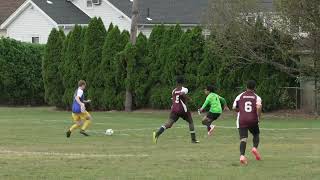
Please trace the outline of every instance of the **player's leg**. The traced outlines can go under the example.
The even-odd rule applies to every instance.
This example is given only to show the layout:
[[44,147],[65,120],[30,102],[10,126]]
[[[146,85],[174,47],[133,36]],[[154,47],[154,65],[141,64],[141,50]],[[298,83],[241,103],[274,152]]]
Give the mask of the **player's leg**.
[[69,138],[70,137],[72,132],[76,129],[81,127],[82,123],[81,118],[79,114],[72,113],[72,116],[74,123],[69,129],[66,133],[66,136]]
[[153,139],[154,143],[157,143],[157,141],[160,135],[167,129],[171,128],[175,122],[179,119],[179,116],[175,113],[171,112],[169,119],[165,124],[160,127],[158,131],[153,133]]
[[207,128],[208,134],[210,137],[213,133],[215,128],[215,125],[212,125],[213,121],[217,120],[219,118],[220,114],[216,113],[214,113],[208,112],[208,113],[203,119],[202,124],[206,126]]
[[248,129],[246,128],[239,128],[238,131],[239,129],[240,143],[240,163],[246,165],[247,163],[247,158],[245,156],[246,147],[248,136]]
[[196,138],[196,136],[194,124],[192,116],[190,112],[188,112],[183,119],[188,122],[189,126],[189,129],[191,137],[191,142],[194,143],[199,143],[199,142]]
[[82,112],[81,118],[82,118],[84,122],[81,128],[80,133],[85,136],[89,136],[90,135],[86,133],[86,131],[90,125],[92,121],[92,117],[88,112],[84,112],[83,114]]
[[250,133],[253,135],[253,147],[251,151],[254,156],[255,156],[256,160],[261,160],[261,156],[258,150],[258,148],[260,141],[260,130],[258,125],[255,126],[251,128],[249,128]]

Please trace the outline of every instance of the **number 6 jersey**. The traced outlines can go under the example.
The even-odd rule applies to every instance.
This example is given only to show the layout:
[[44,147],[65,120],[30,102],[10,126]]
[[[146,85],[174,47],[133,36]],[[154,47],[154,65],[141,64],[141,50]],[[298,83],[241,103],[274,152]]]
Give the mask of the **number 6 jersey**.
[[244,92],[237,96],[233,104],[233,109],[238,109],[237,122],[237,128],[246,128],[250,127],[255,126],[258,124],[259,120],[257,109],[257,105],[262,105],[262,101],[260,97],[253,92],[255,91],[252,91],[248,90]]

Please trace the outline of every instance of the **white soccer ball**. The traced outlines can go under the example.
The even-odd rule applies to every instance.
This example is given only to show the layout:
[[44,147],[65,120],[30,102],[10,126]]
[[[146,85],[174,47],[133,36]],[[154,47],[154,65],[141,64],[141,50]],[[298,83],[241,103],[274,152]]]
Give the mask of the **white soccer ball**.
[[114,131],[112,129],[108,129],[105,131],[105,135],[109,135],[109,136],[113,135]]

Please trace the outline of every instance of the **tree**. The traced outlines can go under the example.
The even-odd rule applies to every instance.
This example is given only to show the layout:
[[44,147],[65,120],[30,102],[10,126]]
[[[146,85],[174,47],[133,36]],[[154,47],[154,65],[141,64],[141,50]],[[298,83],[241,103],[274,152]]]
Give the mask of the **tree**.
[[63,39],[61,34],[58,30],[54,28],[51,32],[49,36],[47,44],[45,50],[44,58],[42,66],[42,70],[44,83],[45,93],[45,98],[46,102],[50,105],[53,105],[57,107],[62,107],[62,98],[64,91],[61,74],[60,75],[59,68],[60,64],[62,61]]
[[77,25],[76,25],[73,30],[73,31],[69,33],[67,37],[65,42],[66,50],[66,54],[65,56],[63,70],[64,68],[63,78],[63,82],[65,89],[63,99],[64,104],[69,108],[71,107],[72,102],[73,98],[72,98],[77,86],[77,82],[81,79],[82,65],[83,39],[82,35],[83,31],[81,26]]
[[117,77],[115,71],[116,64],[116,60],[115,58],[116,54],[122,50],[124,46],[122,42],[122,37],[119,29],[116,25],[108,34],[108,35],[103,46],[102,61],[100,67],[100,75],[102,83],[101,90],[102,103],[103,109],[109,109],[107,110],[113,109],[117,103],[117,91],[118,85],[117,87],[116,81]]
[[134,74],[134,78],[130,79],[132,87],[131,86],[133,93],[133,101],[136,108],[139,108],[147,106],[148,98],[148,90],[147,83],[146,83],[148,79],[148,68],[145,68],[149,65],[147,60],[146,60],[148,40],[146,36],[141,33],[139,33],[135,47],[136,52],[135,53],[135,63],[134,70],[132,70]]
[[0,103],[4,105],[44,105],[44,90],[42,77],[41,70],[44,47],[43,45],[38,45],[26,43],[7,38],[0,38]]
[[82,74],[87,82],[88,86],[88,96],[92,101],[92,107],[97,108],[101,106],[100,102],[102,98],[95,93],[101,88],[102,84],[99,72],[97,72],[97,68],[101,64],[102,56],[102,52],[103,46],[107,33],[102,21],[101,18],[94,17],[90,22],[85,34],[85,39],[84,46],[83,55]]
[[[320,1],[316,0],[277,0],[277,6],[280,16],[282,20],[282,26],[286,30],[296,33],[296,42],[295,40],[296,47],[295,51],[302,52],[306,52],[310,54],[312,58],[312,62],[308,62],[302,61],[303,66],[307,70],[302,71],[302,75],[308,80],[314,81],[315,93],[314,92],[315,106],[315,110],[319,112],[319,101],[318,103],[320,88],[319,82],[320,74],[320,18],[319,20],[320,14],[319,8],[320,6]],[[301,36],[301,32],[305,33],[307,35]],[[295,29],[297,31],[291,31]]]
[[[212,31],[216,33],[220,40],[221,46],[221,52],[223,52],[223,48],[227,47],[232,48],[234,52],[247,52],[245,56],[240,56],[239,53],[233,59],[242,59],[248,64],[256,63],[263,64],[268,64],[274,67],[278,70],[296,79],[300,73],[310,71],[310,68],[299,62],[298,60],[292,51],[285,51],[282,47],[278,45],[276,40],[266,31],[261,31],[266,40],[274,44],[266,44],[265,41],[256,41],[256,39],[251,38],[250,29],[254,28],[256,24],[247,20],[248,16],[252,16],[259,20],[265,19],[266,22],[271,21],[270,16],[273,14],[261,13],[266,11],[256,0],[245,0],[241,1],[233,0],[228,0],[224,1],[220,0],[214,0],[210,5],[211,9],[209,15],[208,26]],[[255,46],[264,46],[261,48],[267,48],[271,45],[276,50],[280,52],[289,59],[287,60],[294,62],[297,66],[288,66],[283,62],[269,61],[262,53],[258,54],[255,50]],[[282,32],[283,36],[286,36],[285,32]],[[229,34],[225,34],[225,32],[229,32]],[[233,38],[227,38],[231,36]]]
[[[136,39],[138,27],[139,11],[139,1],[137,0],[133,0],[132,10],[131,23],[131,28],[130,41],[132,45],[135,45],[136,43]],[[129,112],[132,111],[132,92],[128,86],[126,89],[126,91],[125,110]],[[130,76],[130,74],[127,74],[127,76]],[[128,73],[130,73],[129,71]]]

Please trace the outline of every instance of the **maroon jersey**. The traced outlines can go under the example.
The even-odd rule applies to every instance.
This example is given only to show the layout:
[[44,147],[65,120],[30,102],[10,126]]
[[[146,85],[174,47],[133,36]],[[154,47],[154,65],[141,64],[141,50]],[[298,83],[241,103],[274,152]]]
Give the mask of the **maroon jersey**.
[[183,114],[188,112],[188,110],[186,104],[186,94],[188,93],[188,89],[183,87],[179,88],[177,88],[172,91],[172,102],[171,111],[177,114]]
[[239,110],[237,118],[237,128],[246,128],[250,127],[255,126],[258,124],[259,120],[257,109],[257,105],[261,105],[262,101],[261,98],[252,91],[245,91],[236,98],[233,105],[233,109],[237,109]]

